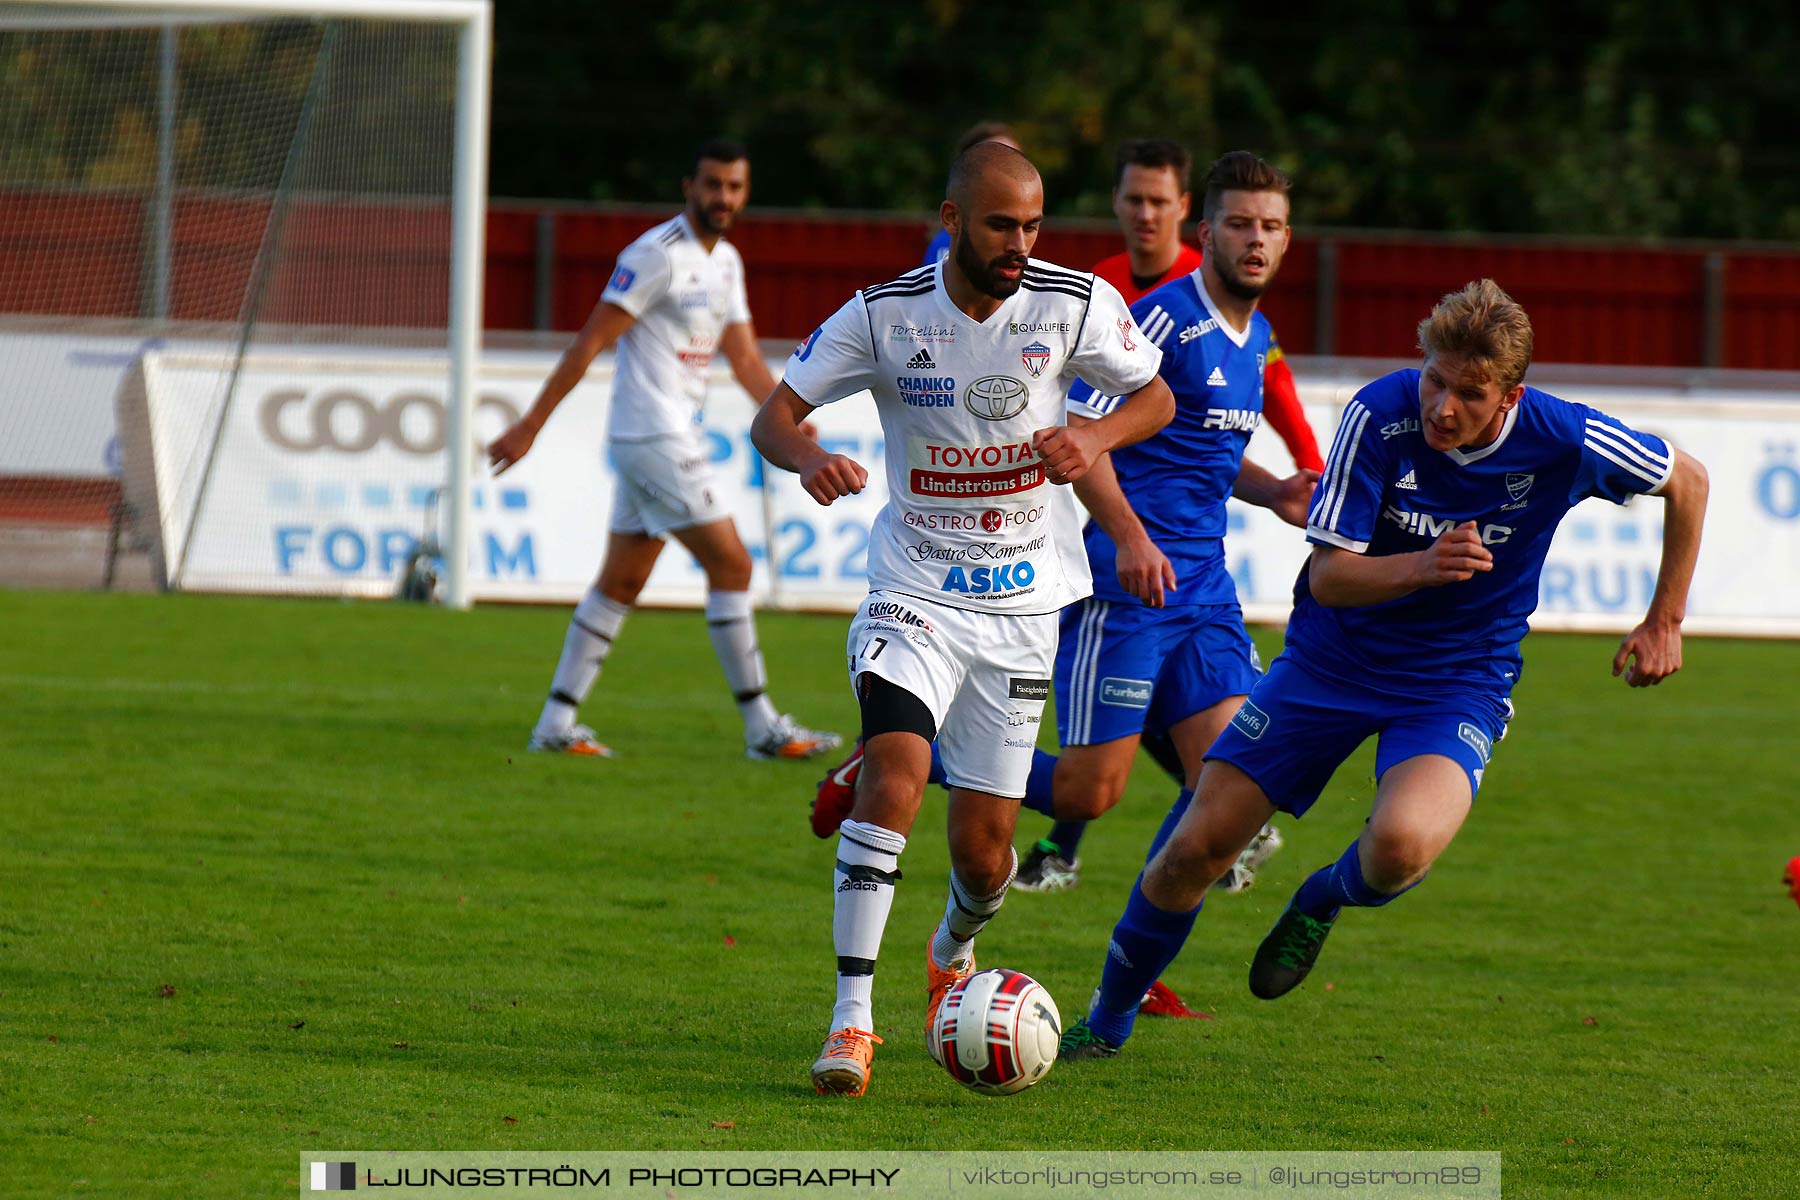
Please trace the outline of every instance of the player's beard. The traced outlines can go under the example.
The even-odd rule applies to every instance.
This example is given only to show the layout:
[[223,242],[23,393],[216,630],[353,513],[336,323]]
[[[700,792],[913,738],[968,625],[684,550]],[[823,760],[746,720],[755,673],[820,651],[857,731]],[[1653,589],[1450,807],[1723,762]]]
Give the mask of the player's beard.
[[953,253],[955,261],[965,276],[978,291],[996,300],[1006,300],[1016,293],[1022,283],[1022,274],[1020,280],[1008,280],[998,277],[997,268],[1004,266],[1019,266],[1022,270],[1029,261],[1028,257],[1004,255],[985,263],[979,258],[966,238],[959,234],[954,240]]
[[1216,254],[1213,258],[1215,276],[1227,292],[1237,299],[1248,302],[1257,302],[1266,291],[1269,284],[1273,279],[1274,273],[1270,272],[1261,283],[1253,283],[1240,277],[1234,268],[1228,270],[1218,266]]
[[691,222],[699,231],[716,236],[722,235],[728,231],[734,222],[736,214],[728,209],[715,213],[704,208],[697,204],[689,204],[689,214]]

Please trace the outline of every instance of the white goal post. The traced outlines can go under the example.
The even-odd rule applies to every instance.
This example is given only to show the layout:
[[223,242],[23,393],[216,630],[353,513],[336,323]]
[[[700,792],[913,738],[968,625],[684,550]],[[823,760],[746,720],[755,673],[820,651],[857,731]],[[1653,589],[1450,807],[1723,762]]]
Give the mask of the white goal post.
[[[0,7],[0,28],[96,29],[273,19],[391,21],[453,28],[457,41],[453,156],[451,170],[447,372],[445,401],[444,540],[445,603],[462,609],[470,606],[471,499],[474,465],[474,396],[482,333],[492,23],[491,0],[31,0]],[[158,278],[156,287],[166,290],[167,278]]]

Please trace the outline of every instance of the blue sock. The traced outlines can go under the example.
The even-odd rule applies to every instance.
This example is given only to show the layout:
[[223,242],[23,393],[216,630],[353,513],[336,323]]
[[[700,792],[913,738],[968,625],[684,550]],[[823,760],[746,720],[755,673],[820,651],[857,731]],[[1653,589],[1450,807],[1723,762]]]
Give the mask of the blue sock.
[[1152,840],[1145,860],[1146,866],[1167,842],[1190,805],[1194,794],[1191,789],[1183,788],[1179,793],[1176,801],[1167,814]]
[[927,782],[948,788],[945,771],[937,742],[933,740],[930,744],[930,769]]
[[1325,921],[1334,918],[1342,907],[1379,907],[1389,903],[1419,882],[1393,893],[1386,893],[1375,890],[1363,878],[1357,842],[1353,841],[1336,862],[1315,872],[1304,881],[1291,902],[1297,910],[1317,920]]
[[1038,748],[1034,755],[1026,786],[1026,792],[1022,802],[1024,807],[1050,817],[1054,817],[1052,781],[1058,757]]
[[1071,862],[1075,861],[1079,845],[1089,822],[1082,820],[1062,820],[1056,822],[1045,839],[1057,846],[1060,857]]
[[1130,1034],[1145,990],[1156,980],[1179,953],[1200,911],[1200,904],[1189,912],[1171,913],[1156,907],[1141,892],[1141,875],[1132,890],[1123,915],[1115,927],[1103,971],[1099,995],[1088,1017],[1090,1029],[1115,1046],[1122,1045]]

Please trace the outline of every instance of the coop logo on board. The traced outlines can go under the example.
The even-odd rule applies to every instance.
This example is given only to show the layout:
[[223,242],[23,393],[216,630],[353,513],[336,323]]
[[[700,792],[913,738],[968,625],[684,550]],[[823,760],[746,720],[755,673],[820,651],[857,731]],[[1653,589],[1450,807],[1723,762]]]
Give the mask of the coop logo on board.
[[[441,455],[446,445],[447,413],[441,396],[419,390],[404,390],[378,397],[347,386],[335,386],[312,394],[302,388],[278,388],[266,394],[257,408],[258,425],[265,439],[281,449],[304,454],[326,449],[346,454],[363,454],[384,444],[411,456]],[[520,410],[504,395],[490,393],[479,396],[474,404],[477,414],[490,409],[499,419],[499,428],[507,428],[520,418]]]

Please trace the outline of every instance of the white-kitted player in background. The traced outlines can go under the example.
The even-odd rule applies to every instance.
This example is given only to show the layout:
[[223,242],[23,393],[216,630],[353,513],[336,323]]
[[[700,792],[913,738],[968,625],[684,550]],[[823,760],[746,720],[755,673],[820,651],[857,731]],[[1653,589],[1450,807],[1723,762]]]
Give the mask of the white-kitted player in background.
[[756,400],[766,397],[775,383],[759,352],[747,300],[742,259],[724,236],[749,198],[750,168],[747,151],[739,144],[716,139],[700,147],[692,176],[683,179],[684,212],[646,232],[621,253],[600,301],[541,389],[531,409],[488,447],[496,475],[524,457],[550,416],[600,353],[616,345],[615,383],[607,438],[618,473],[608,545],[597,580],[575,609],[545,705],[528,743],[533,750],[593,756],[611,753],[576,716],[669,536],[691,551],[706,575],[708,634],[744,721],[747,754],[753,759],[808,758],[839,746],[838,735],[808,730],[777,710],[766,694],[767,675],[756,635],[749,590],[753,563],[715,486],[707,450],[697,427],[713,353],[723,352],[737,381]]
[[[799,473],[804,487],[822,505],[863,489],[867,471],[847,456],[828,453],[804,433],[800,422],[817,407],[869,390],[883,429],[889,498],[870,531],[870,591],[849,628],[849,670],[861,710],[865,755],[853,806],[839,829],[834,878],[833,942],[837,958],[836,1006],[811,1081],[820,1093],[863,1095],[873,1055],[872,978],[906,839],[919,810],[936,738],[951,790],[948,827],[952,867],[945,915],[928,942],[926,1027],[948,987],[974,971],[973,939],[998,910],[1017,867],[1011,841],[1049,690],[1061,608],[1090,593],[1091,580],[1074,505],[1056,486],[1080,479],[1109,449],[1150,436],[1171,418],[1174,401],[1156,372],[1162,354],[1138,328],[1116,290],[1088,274],[1029,260],[1044,213],[1040,175],[1018,150],[988,141],[962,152],[952,168],[942,213],[953,243],[946,259],[858,293],[800,345],[752,426],[753,442],[772,464]],[[1092,422],[1067,426],[1064,396],[1076,377],[1124,402]]]

